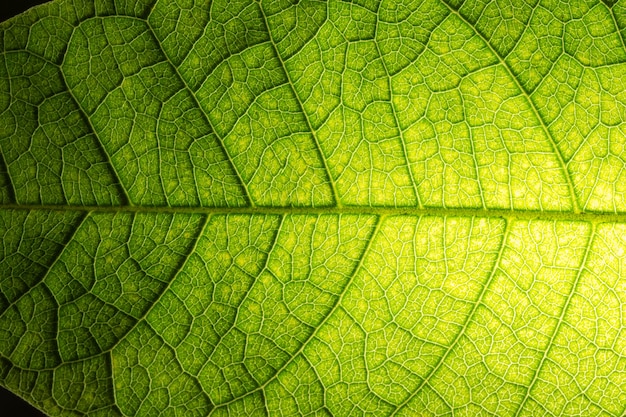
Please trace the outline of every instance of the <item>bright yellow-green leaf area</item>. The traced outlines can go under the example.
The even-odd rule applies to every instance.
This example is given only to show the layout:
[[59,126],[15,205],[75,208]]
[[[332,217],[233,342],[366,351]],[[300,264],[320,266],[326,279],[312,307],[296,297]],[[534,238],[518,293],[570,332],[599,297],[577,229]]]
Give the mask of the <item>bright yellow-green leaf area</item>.
[[622,1],[572,0],[57,0],[0,24],[0,383],[51,416],[587,416],[624,416],[626,412],[626,4]]

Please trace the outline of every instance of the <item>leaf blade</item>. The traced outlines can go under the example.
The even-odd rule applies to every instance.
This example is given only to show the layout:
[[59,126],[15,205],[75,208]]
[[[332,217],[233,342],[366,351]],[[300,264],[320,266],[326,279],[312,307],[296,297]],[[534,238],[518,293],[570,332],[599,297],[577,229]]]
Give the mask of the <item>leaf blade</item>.
[[623,6],[581,1],[566,9],[550,3],[403,1],[260,2],[81,2],[60,0],[1,25],[3,48],[0,78],[0,202],[0,382],[53,415],[260,414],[391,415],[469,413],[481,415],[578,414],[621,414],[625,408],[621,326],[624,202],[622,186],[625,114]]

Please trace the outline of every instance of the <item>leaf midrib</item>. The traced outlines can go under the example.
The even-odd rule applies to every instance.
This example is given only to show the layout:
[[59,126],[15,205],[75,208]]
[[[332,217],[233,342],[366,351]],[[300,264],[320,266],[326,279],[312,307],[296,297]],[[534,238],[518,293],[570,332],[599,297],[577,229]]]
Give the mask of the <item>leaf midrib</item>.
[[1,204],[0,210],[55,211],[65,211],[97,213],[135,213],[158,214],[177,214],[232,215],[237,214],[260,215],[336,215],[349,214],[360,215],[410,216],[467,217],[496,218],[527,220],[541,220],[587,222],[595,224],[604,223],[626,223],[626,212],[594,212],[590,211],[577,213],[570,211],[519,210],[452,207],[394,207],[372,206],[323,206],[317,207],[313,206],[251,207],[187,207],[157,206],[105,206],[83,205]]

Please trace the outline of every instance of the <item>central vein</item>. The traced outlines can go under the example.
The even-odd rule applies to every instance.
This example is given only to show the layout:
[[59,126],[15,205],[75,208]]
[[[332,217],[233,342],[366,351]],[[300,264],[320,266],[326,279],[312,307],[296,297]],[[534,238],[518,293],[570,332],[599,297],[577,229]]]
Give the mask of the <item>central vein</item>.
[[151,213],[222,214],[276,214],[280,215],[287,214],[317,215],[330,214],[367,214],[391,216],[407,215],[412,216],[472,217],[516,219],[524,219],[531,220],[536,219],[566,221],[581,221],[595,223],[626,223],[626,213],[590,212],[579,213],[550,211],[469,208],[451,208],[385,207],[348,206],[338,207],[315,207],[311,206],[307,207],[189,207],[125,206],[96,206],[17,204],[5,204],[0,206],[0,210],[30,210],[65,211],[116,213]]

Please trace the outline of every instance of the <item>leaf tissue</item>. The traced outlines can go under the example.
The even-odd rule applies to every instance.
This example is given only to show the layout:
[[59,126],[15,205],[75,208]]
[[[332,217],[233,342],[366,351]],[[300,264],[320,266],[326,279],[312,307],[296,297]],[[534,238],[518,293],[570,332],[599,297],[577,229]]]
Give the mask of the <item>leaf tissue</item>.
[[55,0],[0,24],[0,384],[51,416],[621,416],[626,412],[626,10],[624,1],[490,0]]

